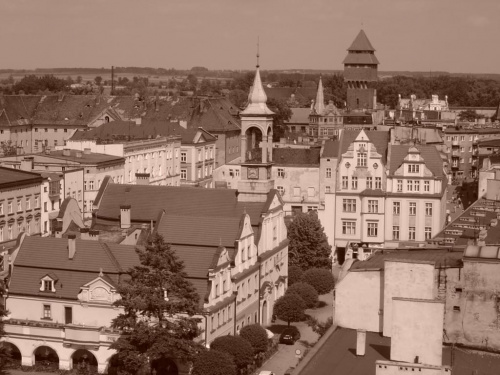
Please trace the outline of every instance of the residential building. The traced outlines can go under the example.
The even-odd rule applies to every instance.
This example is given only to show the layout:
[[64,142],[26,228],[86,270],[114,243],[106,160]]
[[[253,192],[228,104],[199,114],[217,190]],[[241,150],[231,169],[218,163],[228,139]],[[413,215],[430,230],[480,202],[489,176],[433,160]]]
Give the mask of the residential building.
[[48,233],[49,229],[47,205],[48,193],[43,191],[42,186],[45,182],[43,177],[39,174],[17,170],[10,168],[0,167],[0,243],[14,239],[18,237],[20,233],[25,232],[30,235],[40,235]]
[[497,154],[488,156],[483,159],[482,167],[479,172],[478,187],[478,198],[483,197],[487,193],[488,181],[491,180],[500,180],[500,156]]
[[285,125],[287,126],[287,130],[292,133],[300,133],[305,134],[308,132],[309,124],[309,117],[311,110],[308,108],[290,108],[292,114],[289,121],[285,121]]
[[197,129],[187,129],[182,135],[180,154],[180,183],[185,186],[213,188],[214,184],[212,180],[212,175],[215,168],[216,141],[216,137],[201,128]]

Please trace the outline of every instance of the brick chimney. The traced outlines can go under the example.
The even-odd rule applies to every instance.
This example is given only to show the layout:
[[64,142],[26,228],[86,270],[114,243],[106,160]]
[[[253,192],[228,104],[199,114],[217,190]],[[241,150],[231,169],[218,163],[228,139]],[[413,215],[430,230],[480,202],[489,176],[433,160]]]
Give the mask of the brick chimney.
[[149,185],[150,181],[150,173],[137,173],[135,174],[136,178],[136,184],[139,185]]
[[129,205],[120,205],[120,228],[123,229],[129,229],[131,225],[131,206]]
[[76,235],[74,234],[69,234],[68,237],[68,257],[70,260],[74,258],[76,251]]
[[83,240],[88,240],[89,238],[89,233],[90,229],[85,227],[86,228],[80,228],[80,238]]

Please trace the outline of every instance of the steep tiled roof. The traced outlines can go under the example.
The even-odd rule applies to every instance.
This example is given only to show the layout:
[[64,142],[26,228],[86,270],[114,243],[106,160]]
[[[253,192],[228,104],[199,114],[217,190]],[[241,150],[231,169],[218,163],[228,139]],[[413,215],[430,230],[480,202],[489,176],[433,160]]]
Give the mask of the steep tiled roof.
[[310,108],[290,108],[292,112],[292,115],[289,121],[285,121],[286,124],[308,124],[309,122],[309,116],[311,111]]
[[374,47],[373,47],[365,33],[362,29],[360,31],[351,45],[348,49],[348,51],[375,51]]
[[348,54],[344,60],[343,59],[343,64],[379,64],[378,60],[374,54],[362,53],[348,53]]
[[277,165],[281,165],[290,166],[294,165],[301,166],[319,166],[320,158],[320,147],[314,147],[309,149],[281,148],[277,148],[273,149],[273,162]]
[[392,176],[396,170],[400,167],[404,159],[408,154],[410,147],[414,147],[418,149],[422,158],[424,159],[425,164],[434,175],[436,177],[444,177],[443,166],[443,162],[440,156],[439,152],[435,146],[429,145],[417,145],[413,146],[407,145],[389,145],[390,149],[389,172]]
[[385,261],[394,259],[397,260],[424,261],[435,262],[435,268],[446,267],[461,267],[462,251],[457,251],[451,252],[446,249],[441,250],[429,249],[427,250],[424,249],[420,250],[388,250],[378,251],[365,261],[358,261],[353,263],[349,271],[379,270],[383,270],[384,268]]
[[[382,161],[385,165],[387,158],[387,150],[390,140],[388,131],[365,131],[365,133],[368,137],[370,141],[375,147],[378,153],[382,155]],[[340,140],[340,151],[341,155],[346,152],[351,143],[353,143],[361,131],[362,130],[349,130],[345,129],[342,133]]]
[[8,95],[2,95],[0,98],[0,126],[22,125],[30,121],[40,100],[41,96]]
[[339,147],[340,144],[338,140],[328,140],[324,142],[323,154],[320,156],[323,158],[336,158],[338,157]]
[[195,104],[188,120],[188,126],[194,128],[201,127],[209,132],[234,131],[239,131],[241,128],[240,122],[238,116],[240,110],[227,99],[223,98],[213,98],[209,99],[191,99]]
[[190,278],[206,278],[208,275],[208,270],[213,261],[214,256],[217,250],[217,246],[206,246],[208,247],[198,246],[172,245],[172,249],[174,249],[180,260],[184,261],[185,271]]
[[42,179],[40,174],[13,169],[12,168],[0,167],[0,189],[5,184],[14,184],[18,185],[27,184],[31,184],[35,182],[41,183]]

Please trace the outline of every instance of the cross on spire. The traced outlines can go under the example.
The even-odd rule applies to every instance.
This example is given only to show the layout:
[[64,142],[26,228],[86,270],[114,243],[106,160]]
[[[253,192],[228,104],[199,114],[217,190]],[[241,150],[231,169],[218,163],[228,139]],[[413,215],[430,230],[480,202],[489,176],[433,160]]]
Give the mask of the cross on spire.
[[259,66],[259,56],[260,58],[259,51],[259,38],[258,36],[257,45],[257,53],[256,57],[257,59],[257,63],[256,68],[259,68],[260,64]]

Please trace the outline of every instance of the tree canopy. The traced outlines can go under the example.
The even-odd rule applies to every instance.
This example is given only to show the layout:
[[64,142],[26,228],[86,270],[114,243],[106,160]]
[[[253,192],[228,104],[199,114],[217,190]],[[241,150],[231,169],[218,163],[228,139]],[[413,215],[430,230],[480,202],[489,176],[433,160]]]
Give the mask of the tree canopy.
[[129,271],[130,279],[120,284],[117,289],[122,298],[114,303],[125,311],[113,320],[112,326],[124,332],[112,346],[117,352],[118,359],[123,373],[134,373],[145,366],[150,362],[167,358],[175,358],[185,361],[192,361],[194,357],[203,347],[192,340],[200,334],[198,326],[199,319],[192,316],[199,311],[198,296],[192,284],[187,280],[183,262],[179,260],[173,249],[167,244],[160,235],[154,235],[151,242],[144,250],[137,248],[137,252],[141,265],[136,266]]
[[301,268],[295,265],[289,265],[288,270],[288,285],[289,287],[300,281],[301,281],[302,276],[303,272]]
[[[7,367],[10,363],[11,359],[9,348],[5,345],[0,345],[0,375],[6,375],[10,373],[7,371]],[[3,317],[7,316],[7,311],[5,310],[5,306],[0,301],[0,338],[5,335],[4,328]],[[4,295],[5,291],[4,284],[1,280],[0,283],[0,295]]]
[[311,268],[320,268],[331,269],[332,262],[331,255],[331,247],[328,243],[327,237],[317,215],[313,210],[309,212],[296,215],[287,227],[288,231],[289,247],[289,265],[297,266],[304,270]]
[[296,294],[300,296],[304,301],[308,308],[312,308],[316,307],[318,300],[318,293],[314,287],[307,283],[303,282],[297,282],[288,288],[286,292],[288,294]]
[[211,349],[209,350],[200,352],[197,356],[194,362],[191,374],[194,375],[237,375],[237,369],[235,364],[231,355],[225,352]]
[[289,327],[291,322],[298,322],[304,319],[304,312],[306,308],[306,304],[302,298],[298,295],[293,293],[288,293],[276,300],[274,307],[274,313],[279,319],[287,322]]
[[268,345],[268,339],[266,330],[259,324],[254,324],[250,325],[245,325],[240,331],[239,335],[250,343],[254,351],[254,355],[255,354],[267,351]]
[[220,336],[215,339],[210,345],[211,349],[216,350],[227,353],[232,356],[235,364],[238,369],[243,369],[252,362],[253,358],[253,349],[251,345],[248,341],[241,337],[237,336],[228,335],[226,336]]
[[331,270],[325,269],[316,268],[312,268],[304,272],[302,276],[302,281],[310,285],[320,294],[324,294],[328,293],[333,290],[335,285],[333,276]]

